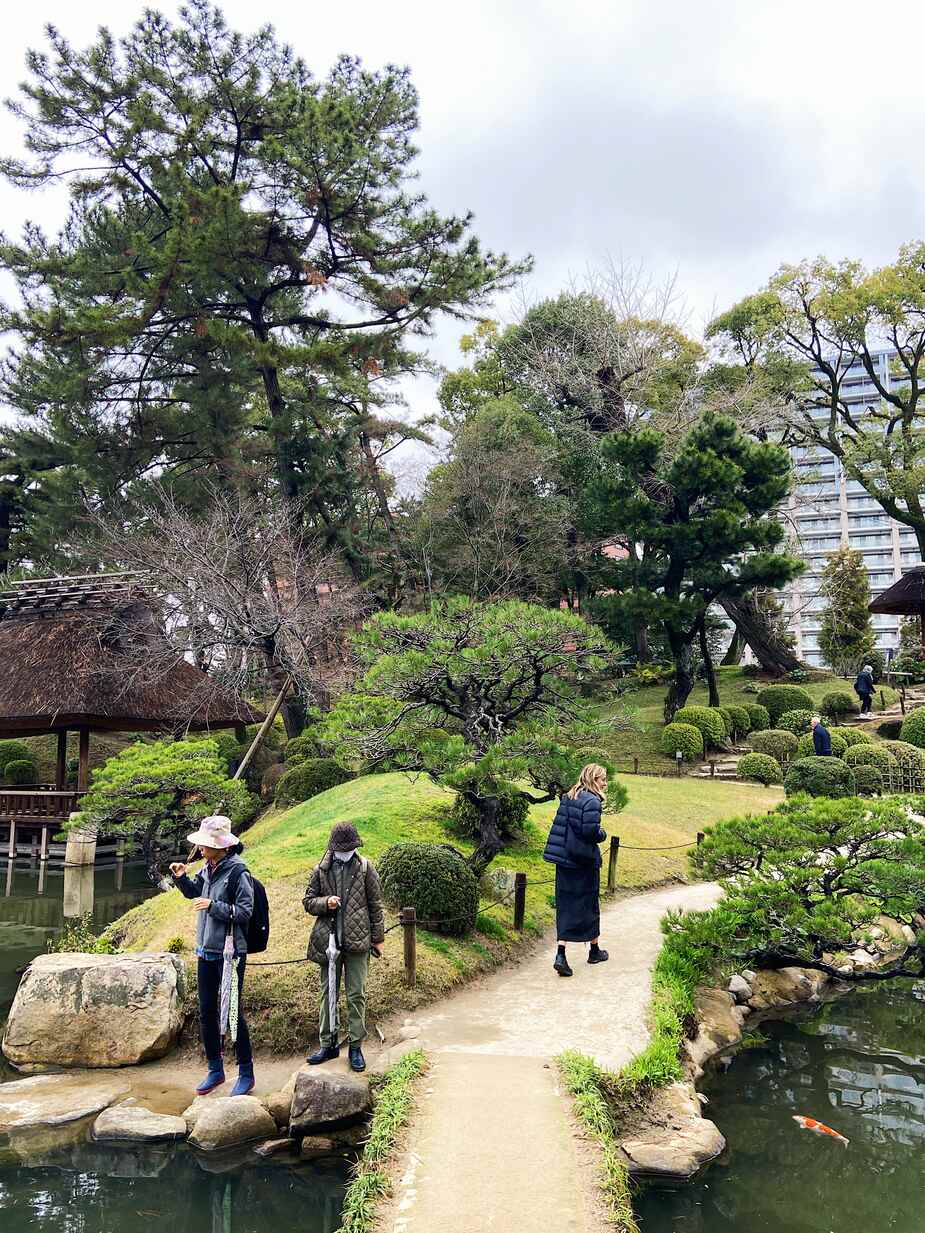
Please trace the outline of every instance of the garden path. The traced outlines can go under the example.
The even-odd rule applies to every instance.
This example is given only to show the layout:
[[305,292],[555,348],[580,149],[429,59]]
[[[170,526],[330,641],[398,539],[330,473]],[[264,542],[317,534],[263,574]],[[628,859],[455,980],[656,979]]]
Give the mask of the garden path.
[[646,1014],[651,988],[651,969],[661,945],[660,920],[669,909],[705,909],[717,901],[720,889],[710,884],[671,887],[602,904],[602,941],[612,957],[606,965],[588,966],[581,945],[570,946],[574,977],[562,980],[553,973],[554,942],[513,971],[501,971],[417,1016],[431,1065],[408,1139],[395,1196],[384,1225],[392,1233],[474,1233],[515,1229],[522,1233],[591,1233],[601,1227],[582,1146],[572,1133],[568,1105],[552,1059],[567,1047],[588,1054],[608,1069],[619,1069],[644,1048],[648,1040]]

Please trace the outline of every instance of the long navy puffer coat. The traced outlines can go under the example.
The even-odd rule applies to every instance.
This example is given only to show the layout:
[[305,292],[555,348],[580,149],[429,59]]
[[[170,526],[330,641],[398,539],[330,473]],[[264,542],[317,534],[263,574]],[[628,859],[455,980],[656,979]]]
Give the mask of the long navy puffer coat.
[[592,865],[598,869],[602,863],[602,856],[598,845],[606,839],[606,833],[601,826],[602,804],[601,798],[591,791],[583,790],[573,799],[566,796],[562,797],[550,831],[544,853],[545,860],[556,865],[568,868],[580,868]]

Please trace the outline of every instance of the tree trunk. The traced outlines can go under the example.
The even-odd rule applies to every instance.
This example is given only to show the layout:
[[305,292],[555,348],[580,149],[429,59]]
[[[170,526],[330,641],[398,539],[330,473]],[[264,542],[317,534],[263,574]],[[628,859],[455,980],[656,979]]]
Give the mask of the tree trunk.
[[753,652],[764,670],[774,675],[781,676],[804,667],[802,662],[791,647],[771,628],[754,595],[747,595],[737,599],[724,598],[719,601],[725,612],[734,622],[740,634]]
[[738,627],[734,627],[730,643],[721,662],[721,666],[738,666],[741,662],[745,644]]
[[720,707],[720,697],[718,689],[715,670],[708,643],[705,621],[703,616],[698,624],[698,633],[701,655],[703,662],[705,677],[707,682],[709,698],[708,703],[709,707]]
[[667,695],[664,706],[665,723],[670,723],[676,712],[684,706],[694,686],[692,662],[691,642],[680,634],[670,632],[668,636],[675,667],[675,674]]
[[638,663],[646,663],[650,661],[651,655],[649,644],[648,627],[644,625],[640,625],[635,631],[636,657]]
[[498,816],[500,801],[498,797],[467,797],[478,812],[479,843],[467,862],[476,877],[480,878],[491,862],[503,849],[505,845],[498,822]]

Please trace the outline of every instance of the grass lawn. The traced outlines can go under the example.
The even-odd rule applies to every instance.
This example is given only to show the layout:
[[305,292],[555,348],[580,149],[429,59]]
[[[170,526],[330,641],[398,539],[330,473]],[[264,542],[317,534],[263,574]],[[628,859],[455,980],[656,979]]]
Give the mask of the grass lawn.
[[[289,1053],[304,1049],[317,1030],[317,970],[312,964],[259,969],[256,963],[304,956],[311,923],[300,903],[312,866],[322,857],[332,823],[353,819],[365,839],[364,854],[375,860],[393,843],[410,840],[462,844],[442,827],[452,797],[423,778],[413,782],[399,773],[361,778],[335,788],[285,812],[270,811],[246,833],[246,859],[267,888],[271,910],[271,945],[248,972],[245,994],[256,1046]],[[404,989],[401,930],[388,934],[384,959],[372,964],[370,982],[370,1023],[399,1008],[412,1009],[512,956],[524,940],[511,929],[511,903],[496,908],[485,898],[477,932],[461,940],[419,931],[418,988]],[[626,776],[629,804],[620,815],[605,816],[604,827],[627,845],[650,847],[689,842],[708,824],[740,812],[768,810],[782,798],[781,790],[743,783],[719,783]],[[181,937],[190,956],[195,936],[195,912],[176,890],[141,904],[110,927],[127,950],[159,950]],[[493,867],[527,872],[530,882],[545,883],[555,872],[541,857],[554,805],[534,807],[524,841],[501,854]],[[685,851],[635,852],[621,851],[618,880],[621,887],[641,888],[686,875]],[[540,936],[554,919],[552,885],[528,885],[525,935]]]

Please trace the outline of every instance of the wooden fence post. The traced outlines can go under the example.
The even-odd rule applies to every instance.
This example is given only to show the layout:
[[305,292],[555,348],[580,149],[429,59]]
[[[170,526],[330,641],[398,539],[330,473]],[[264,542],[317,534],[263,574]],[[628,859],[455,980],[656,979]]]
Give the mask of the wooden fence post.
[[614,890],[616,885],[616,874],[620,843],[620,836],[612,836],[610,842],[607,881],[607,890],[610,891]]
[[705,832],[696,832],[696,842],[697,846],[701,845],[705,837]]
[[404,960],[406,983],[409,988],[414,988],[416,984],[416,909],[412,907],[407,907],[401,910],[401,919],[403,927],[404,949]]
[[716,769],[716,764],[715,760],[710,759],[710,777],[715,779]]
[[516,872],[514,880],[514,917],[513,926],[514,930],[519,932],[523,930],[525,916],[526,898],[527,876],[524,872]]
[[634,764],[634,768],[633,773],[638,775],[639,771],[639,759],[638,755],[635,755],[633,760]]

